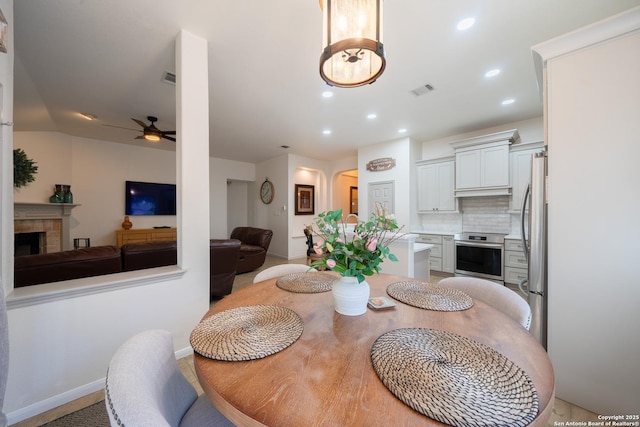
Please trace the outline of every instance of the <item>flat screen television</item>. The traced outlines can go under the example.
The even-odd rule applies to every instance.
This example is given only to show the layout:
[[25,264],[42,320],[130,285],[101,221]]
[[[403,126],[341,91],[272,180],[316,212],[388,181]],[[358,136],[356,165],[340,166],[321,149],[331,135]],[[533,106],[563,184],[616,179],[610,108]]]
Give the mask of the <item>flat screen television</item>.
[[125,215],[176,215],[176,184],[171,184],[153,183],[132,181],[125,181]]

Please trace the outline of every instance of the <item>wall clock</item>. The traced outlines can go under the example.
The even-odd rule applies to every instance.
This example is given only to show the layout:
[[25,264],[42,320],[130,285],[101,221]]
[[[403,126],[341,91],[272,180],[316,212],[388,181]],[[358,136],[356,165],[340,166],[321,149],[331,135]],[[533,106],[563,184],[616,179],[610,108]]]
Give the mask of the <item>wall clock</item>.
[[266,180],[262,183],[260,190],[260,197],[263,203],[268,204],[269,204],[273,201],[274,193],[274,187],[272,182],[268,181],[268,179],[264,179]]

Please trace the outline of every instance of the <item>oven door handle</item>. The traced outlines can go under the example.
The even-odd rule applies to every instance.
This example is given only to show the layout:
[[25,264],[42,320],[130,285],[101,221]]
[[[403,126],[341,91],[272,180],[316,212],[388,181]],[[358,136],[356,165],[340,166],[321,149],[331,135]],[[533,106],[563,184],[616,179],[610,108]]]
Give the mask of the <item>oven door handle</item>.
[[489,248],[500,249],[502,250],[504,246],[503,244],[495,243],[488,243],[474,242],[456,241],[455,244],[457,246],[465,246],[472,247]]

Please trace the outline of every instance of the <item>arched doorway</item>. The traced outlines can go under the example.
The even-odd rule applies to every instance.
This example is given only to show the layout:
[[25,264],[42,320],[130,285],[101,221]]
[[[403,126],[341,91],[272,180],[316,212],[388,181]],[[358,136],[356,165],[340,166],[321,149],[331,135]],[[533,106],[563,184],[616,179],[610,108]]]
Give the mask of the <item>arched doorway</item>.
[[[333,191],[332,210],[343,209],[343,217],[345,218],[350,214],[358,214],[358,169],[353,169],[336,173],[333,180]],[[350,217],[347,222],[355,222],[355,217]]]

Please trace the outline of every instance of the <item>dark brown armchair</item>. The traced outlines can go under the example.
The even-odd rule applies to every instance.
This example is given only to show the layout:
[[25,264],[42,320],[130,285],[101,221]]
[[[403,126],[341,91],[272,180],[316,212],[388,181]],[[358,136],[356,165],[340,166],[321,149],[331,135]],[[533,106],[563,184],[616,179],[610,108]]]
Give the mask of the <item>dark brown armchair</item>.
[[230,238],[237,239],[241,241],[240,251],[238,263],[236,271],[237,274],[248,272],[257,269],[265,263],[266,256],[273,234],[272,230],[250,227],[236,227],[232,232]]

